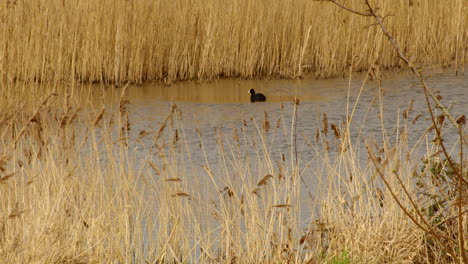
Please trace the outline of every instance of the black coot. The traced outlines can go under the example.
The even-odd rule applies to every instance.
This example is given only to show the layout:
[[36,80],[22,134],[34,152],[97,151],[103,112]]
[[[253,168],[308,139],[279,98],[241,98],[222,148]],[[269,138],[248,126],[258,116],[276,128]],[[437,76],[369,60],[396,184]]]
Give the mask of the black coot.
[[266,101],[266,97],[262,93],[258,93],[256,94],[254,89],[250,89],[249,92],[251,94],[250,99],[251,102],[262,102]]

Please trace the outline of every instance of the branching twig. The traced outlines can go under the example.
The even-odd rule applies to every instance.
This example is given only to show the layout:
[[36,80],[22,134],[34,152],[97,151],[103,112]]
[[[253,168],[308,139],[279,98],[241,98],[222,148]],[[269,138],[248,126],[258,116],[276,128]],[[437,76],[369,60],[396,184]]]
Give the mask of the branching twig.
[[356,14],[358,15],[365,16],[372,16],[371,14],[367,13],[360,12],[347,7],[341,4],[335,0],[329,0],[327,1],[333,2],[333,3],[341,8]]
[[[463,177],[463,144],[468,144],[468,140],[462,132],[462,126],[461,122],[457,122],[446,107],[442,105],[439,99],[433,91],[427,85],[425,79],[420,72],[406,56],[401,50],[393,37],[389,32],[383,22],[387,16],[383,17],[377,14],[377,9],[372,7],[368,0],[364,0],[368,8],[366,13],[360,12],[344,6],[335,0],[327,0],[338,6],[355,14],[368,17],[373,17],[397,53],[398,57],[403,60],[410,70],[417,78],[423,87],[426,102],[436,134],[437,139],[439,139],[441,147],[445,157],[448,161],[450,167],[458,178],[458,229],[459,235],[458,240],[460,256],[459,262],[467,264],[467,260],[464,245],[462,207],[463,185],[468,183]],[[460,152],[461,157],[460,168],[456,166],[451,159],[442,140],[442,136],[440,128],[437,124],[433,111],[429,97],[435,102],[437,108],[440,108],[445,116],[450,120],[459,133],[461,141],[460,143],[461,147]],[[444,244],[440,235],[435,233],[432,226],[425,221],[416,205],[409,194],[400,178],[396,175],[400,185],[402,186],[413,207],[416,211],[421,220],[427,227],[422,226],[420,222],[416,220],[412,214],[403,206],[398,198],[391,188],[378,166],[374,156],[370,153],[369,149],[369,154],[378,172],[394,199],[407,216],[421,229],[432,234],[448,251],[455,258],[456,256],[451,247]]]
[[[327,0],[342,8],[358,15],[369,17],[374,17],[374,18],[380,26],[383,32],[389,40],[397,53],[399,58],[405,62],[409,68],[415,75],[422,84],[424,89],[430,96],[436,104],[443,112],[449,119],[456,128],[458,128],[458,125],[455,120],[446,107],[442,105],[440,101],[437,97],[435,93],[427,86],[425,80],[419,72],[419,70],[415,68],[413,64],[403,53],[392,36],[388,31],[386,27],[383,23],[383,17],[376,13],[376,9],[371,6],[367,0],[365,2],[369,9],[367,13],[360,12],[344,6],[335,0]],[[464,134],[461,139],[468,145],[468,140]]]
[[[376,14],[375,10],[373,9],[368,0],[365,0],[366,4],[369,8],[369,12],[375,19],[379,24],[383,32],[387,37],[396,51],[400,59],[404,61],[423,86],[427,105],[436,133],[438,139],[442,138],[440,129],[437,125],[431,105],[429,100],[429,96],[436,102],[436,106],[440,108],[443,112],[452,122],[455,127],[459,130],[462,124],[457,124],[453,117],[449,112],[447,108],[442,105],[437,97],[434,93],[426,84],[425,80],[409,59],[405,56],[390,33],[389,33],[384,24],[380,16]],[[447,159],[452,170],[457,174],[459,181],[459,187],[462,183],[464,181],[462,173],[460,169],[456,168],[456,165],[452,161],[441,139],[440,144],[444,154]],[[464,244],[460,244],[463,239],[463,227],[461,222],[459,222],[459,235],[460,237],[459,242],[460,258],[462,263],[467,263],[466,256],[464,248]],[[463,145],[464,140],[466,143],[466,139],[462,133],[460,133],[461,143],[459,144]],[[462,195],[460,186],[459,189],[459,196]],[[452,251],[453,257],[456,256]],[[459,210],[459,214],[461,214],[461,210]],[[459,216],[459,221],[462,220]]]
[[[443,112],[450,120],[454,126],[458,129],[459,126],[446,107],[441,104],[440,101],[434,92],[427,85],[424,78],[422,76],[419,71],[413,64],[403,53],[392,36],[388,31],[383,23],[382,17],[376,14],[376,11],[371,6],[367,0],[365,0],[366,4],[369,9],[369,14],[374,17],[377,22],[380,26],[383,32],[391,43],[398,55],[398,57],[406,63],[408,67],[418,79],[422,85],[426,94],[427,92],[436,104],[436,106],[440,108]],[[468,145],[468,141],[464,135],[462,135],[462,140]]]
[[[383,173],[378,166],[374,153],[371,153],[370,147],[368,147],[368,153],[377,171],[377,173],[383,181],[385,185],[390,192],[391,195],[394,200],[402,210],[407,217],[417,226],[422,230],[427,233],[432,234],[430,235],[439,241],[450,254],[454,258],[456,256],[452,248],[446,245],[442,239],[442,238],[450,240],[454,240],[440,234],[438,234],[434,231],[434,227],[430,226],[421,214],[419,210],[411,198],[410,201],[412,205],[418,216],[424,224],[424,226],[416,219],[402,203],[394,191],[391,187],[390,184],[385,177]],[[397,177],[401,186],[403,186],[404,190],[408,197],[410,197],[409,194],[403,184],[401,180]]]

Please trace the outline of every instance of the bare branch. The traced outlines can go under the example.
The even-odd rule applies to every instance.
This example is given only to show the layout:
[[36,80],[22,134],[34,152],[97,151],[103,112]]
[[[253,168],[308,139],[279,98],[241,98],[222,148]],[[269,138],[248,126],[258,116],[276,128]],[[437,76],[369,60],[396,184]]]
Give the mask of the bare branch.
[[373,15],[369,13],[365,13],[358,11],[354,10],[345,6],[341,4],[335,0],[326,0],[329,1],[333,3],[341,8],[356,14],[358,15],[365,16],[371,16]]
[[[436,233],[433,226],[430,226],[421,214],[419,210],[412,200],[411,198],[410,201],[419,218],[423,223],[422,225],[409,210],[402,203],[392,188],[379,167],[376,160],[375,155],[371,151],[370,146],[367,147],[369,156],[377,171],[377,173],[383,181],[385,185],[390,192],[393,199],[408,218],[418,227],[425,232],[429,234],[441,243],[454,259],[456,255],[453,252],[452,248],[445,244],[442,238],[449,240],[454,240],[447,237]],[[400,178],[397,177],[401,186],[403,186],[404,190],[408,197],[410,197]]]
[[[368,0],[364,0],[369,9],[369,14],[374,17],[377,22],[380,26],[383,32],[391,43],[397,53],[399,58],[405,62],[409,68],[415,75],[421,83],[426,93],[428,93],[435,103],[437,107],[439,107],[457,129],[459,126],[446,107],[441,104],[440,101],[432,90],[426,84],[425,80],[414,66],[412,62],[405,56],[390,33],[389,33],[380,16],[376,14],[376,10],[370,5]],[[462,140],[468,145],[468,139],[462,134]],[[432,116],[432,110],[431,113]]]
[[[464,133],[462,133],[462,122],[457,122],[453,117],[445,106],[441,104],[440,100],[432,90],[427,86],[425,78],[421,75],[419,70],[413,65],[413,61],[407,58],[398,45],[393,37],[389,32],[383,22],[390,14],[383,16],[377,14],[377,8],[373,8],[368,0],[364,0],[368,8],[366,13],[360,12],[344,6],[335,0],[328,0],[341,8],[349,11],[355,14],[368,17],[374,17],[374,18],[384,34],[390,42],[400,59],[403,60],[408,67],[422,84],[429,113],[438,139],[442,139],[441,127],[438,126],[429,97],[435,102],[435,108],[440,108],[445,116],[450,120],[453,125],[459,132],[461,149],[460,168],[452,161],[442,140],[440,144],[442,151],[448,161],[449,165],[458,177],[458,228],[459,236],[458,241],[460,254],[458,262],[468,264],[464,246],[462,201],[463,183],[467,184],[467,182],[463,177],[463,143],[468,144],[468,141]],[[435,237],[447,250],[455,259],[456,255],[451,247],[444,244],[441,238],[447,239],[447,237],[438,234],[433,230],[434,226],[429,225],[422,216],[398,175],[395,174],[406,195],[409,199],[418,216],[421,220],[419,221],[405,208],[391,188],[377,164],[375,158],[368,147],[369,154],[379,175],[389,190],[392,196],[399,206],[410,219],[421,229]],[[419,222],[422,221],[423,225]]]

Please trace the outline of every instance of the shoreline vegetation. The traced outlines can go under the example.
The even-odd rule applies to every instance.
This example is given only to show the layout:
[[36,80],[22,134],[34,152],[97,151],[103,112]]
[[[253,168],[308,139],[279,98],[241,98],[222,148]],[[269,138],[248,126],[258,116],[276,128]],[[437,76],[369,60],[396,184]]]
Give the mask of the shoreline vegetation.
[[[1,21],[4,25],[0,35],[0,263],[322,263],[342,264],[355,263],[466,263],[468,230],[468,168],[466,115],[453,116],[442,97],[426,85],[427,76],[414,65],[450,65],[462,70],[466,59],[466,1],[391,1],[375,1],[373,8],[368,1],[349,1],[346,6],[370,17],[366,19],[329,3],[310,1],[209,1],[202,4],[183,1],[44,1],[8,0],[0,4]],[[323,78],[347,73],[350,85],[356,71],[366,72],[361,89],[372,79],[377,83],[375,106],[378,116],[395,115],[396,131],[386,131],[384,125],[374,138],[366,134],[353,139],[350,131],[360,95],[347,107],[346,118],[340,123],[331,123],[327,117],[334,113],[323,113],[316,135],[305,140],[314,158],[308,161],[298,159],[297,136],[296,131],[299,99],[280,105],[280,115],[276,121],[265,112],[263,120],[251,119],[239,121],[239,126],[230,133],[217,130],[209,137],[196,129],[183,126],[186,115],[174,103],[157,131],[132,131],[131,104],[125,95],[128,82],[159,80],[168,83],[179,80],[267,76],[298,77],[308,68]],[[384,113],[383,70],[393,67],[407,69],[415,75],[425,96],[428,111],[423,115],[413,111],[413,100],[399,113]],[[127,83],[113,92],[121,92],[116,108],[92,108],[79,82]],[[410,127],[423,118],[431,120],[413,145],[409,140]],[[319,186],[306,202],[300,199],[310,191],[304,179],[307,175]],[[216,143],[216,164],[208,162],[206,141]],[[288,148],[282,153],[274,153],[279,140],[286,140]],[[195,155],[207,161],[202,166],[193,162]],[[457,134],[455,142],[444,139],[450,134]],[[424,153],[422,160],[415,153]]]
[[[8,112],[0,111],[0,262],[7,263],[337,263],[457,263],[458,220],[458,181],[461,172],[467,180],[467,157],[461,141],[467,134],[466,120],[458,118],[460,139],[451,146],[439,134],[453,133],[453,127],[441,110],[433,109],[437,116],[437,130],[433,124],[423,131],[414,145],[409,144],[410,127],[420,119],[428,118],[413,111],[413,100],[398,116],[397,139],[390,139],[391,132],[382,128],[382,134],[373,138],[366,135],[351,140],[350,123],[330,123],[327,117],[334,113],[323,113],[322,124],[313,138],[306,138],[307,146],[315,154],[311,160],[298,160],[295,127],[297,109],[301,107],[299,100],[281,105],[281,116],[272,120],[266,112],[263,120],[250,119],[239,121],[239,126],[230,133],[215,129],[214,137],[207,137],[196,128],[184,128],[184,114],[175,103],[157,131],[130,131],[134,120],[128,118],[129,104],[123,88],[117,111],[103,108],[83,112],[69,89],[64,96],[50,94],[31,106],[19,105]],[[216,142],[216,163],[208,162],[206,141]],[[467,238],[467,209],[465,196],[462,213],[463,233]],[[278,159],[278,142],[291,142]],[[318,186],[312,194],[303,177]],[[450,161],[444,157],[442,147],[450,149]],[[402,206],[422,227],[418,227],[404,212]],[[196,157],[206,160],[202,166],[192,161]],[[383,89],[379,89],[379,102],[383,103]],[[466,183],[461,186],[464,196],[468,191]],[[368,154],[369,160],[364,163],[359,159]],[[362,153],[362,144],[366,145],[368,153]],[[352,109],[350,105],[349,118],[353,119]],[[422,160],[417,153],[425,153]]]
[[[0,81],[13,80],[47,82],[78,80],[82,82],[98,82],[122,84],[127,82],[162,81],[168,83],[186,80],[208,80],[225,77],[244,78],[299,78],[306,72],[313,72],[317,78],[343,76],[350,71],[365,71],[378,61],[382,70],[405,67],[378,27],[372,26],[374,22],[366,17],[358,16],[325,1],[298,0],[274,1],[265,0],[201,1],[178,0],[174,1],[120,0],[80,1],[44,0],[29,1],[7,0],[0,3],[0,23],[4,29],[0,31]],[[387,14],[385,21],[390,32],[397,32],[395,40],[413,62],[425,67],[455,67],[456,71],[464,71],[464,65],[467,61],[468,25],[468,13],[466,1],[462,0],[440,1],[434,0],[373,1],[381,13]],[[362,1],[346,1],[348,7],[362,11],[367,10]]]

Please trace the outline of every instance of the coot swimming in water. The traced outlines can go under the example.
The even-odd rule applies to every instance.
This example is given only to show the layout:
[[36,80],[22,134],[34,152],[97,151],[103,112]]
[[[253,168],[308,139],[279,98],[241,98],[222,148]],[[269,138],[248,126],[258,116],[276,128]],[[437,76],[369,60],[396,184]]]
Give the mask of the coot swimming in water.
[[249,92],[251,94],[250,99],[251,102],[262,102],[266,101],[266,97],[262,93],[258,93],[256,94],[254,89],[250,89]]

